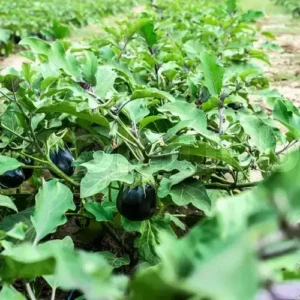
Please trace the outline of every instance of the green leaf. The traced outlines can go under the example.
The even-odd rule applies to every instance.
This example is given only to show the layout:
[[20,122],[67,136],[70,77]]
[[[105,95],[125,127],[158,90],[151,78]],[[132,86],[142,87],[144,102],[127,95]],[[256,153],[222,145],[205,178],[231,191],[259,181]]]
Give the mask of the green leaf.
[[5,281],[9,281],[13,280],[17,278],[29,279],[44,275],[53,274],[55,267],[55,261],[53,257],[47,252],[42,251],[37,247],[33,247],[32,244],[27,243],[23,243],[15,247],[8,247],[1,253],[0,257],[1,269],[1,279]]
[[56,179],[47,182],[44,182],[38,193],[35,198],[36,200],[36,207],[34,215],[31,219],[33,224],[36,231],[35,243],[38,243],[42,238],[51,233],[55,232],[57,227],[66,223],[67,219],[64,213],[69,210],[73,210],[76,208],[73,199],[73,195],[70,189],[66,186],[61,183]]
[[101,254],[102,257],[104,257],[111,267],[115,269],[118,268],[123,267],[121,266],[128,265],[130,262],[130,260],[128,255],[121,257],[117,257],[114,253],[107,251],[103,251],[98,253]]
[[88,83],[93,86],[97,85],[96,84],[96,75],[98,67],[98,65],[97,58],[93,52],[88,51],[88,52],[85,53],[86,59],[83,66],[83,77],[84,81]]
[[17,212],[18,212],[18,210],[14,203],[13,202],[8,196],[0,195],[0,206],[9,208]]
[[87,168],[87,173],[81,182],[81,197],[88,197],[100,192],[104,190],[110,183],[114,181],[118,181],[125,182],[129,184],[133,183],[133,173],[132,175],[133,166],[128,162],[126,158],[119,154],[107,154],[101,151],[96,151],[93,156],[95,158],[91,161],[81,165]]
[[78,61],[76,59],[72,54],[66,54],[63,43],[59,41],[57,41],[52,44],[51,45],[51,50],[49,54],[49,61],[59,68],[64,70],[67,74],[71,76],[77,81],[81,81],[81,73]]
[[97,72],[95,76],[96,76],[96,80],[95,93],[98,96],[102,99],[105,99],[108,93],[109,92],[114,91],[114,84],[117,77],[117,72],[113,71],[112,67],[103,65],[99,67]]
[[159,237],[160,244],[155,247],[157,254],[161,260],[160,264],[154,267],[140,269],[133,279],[131,286],[131,299],[137,300],[142,298],[148,300],[159,298],[171,300],[172,299],[224,299],[228,300],[235,299],[242,299],[249,300],[254,299],[257,291],[258,283],[258,276],[256,268],[256,262],[254,254],[249,246],[249,241],[244,235],[230,238],[222,238],[218,224],[213,219],[201,223],[191,230],[189,234],[179,240],[162,231]]
[[168,113],[168,112],[174,116],[176,116],[180,118],[180,120],[185,121],[192,121],[191,123],[192,128],[199,132],[200,133],[207,134],[207,119],[205,113],[201,110],[197,109],[195,105],[184,101],[176,101],[171,103],[167,103],[162,106],[158,108],[158,111]]
[[176,170],[182,171],[188,169],[192,169],[193,165],[189,162],[184,160],[179,161],[177,155],[173,155],[173,156],[164,157],[151,159],[150,164],[138,165],[134,168],[139,172],[146,175],[153,175],[160,171],[164,171],[169,172]]
[[212,146],[206,143],[202,142],[198,142],[196,146],[192,147],[193,146],[182,146],[181,151],[180,149],[180,154],[190,157],[191,156],[197,156],[215,159],[222,161],[230,165],[239,170],[241,170],[241,168],[237,160],[231,156],[230,152],[227,149],[223,148],[215,148]]
[[22,163],[17,160],[13,158],[1,155],[0,156],[0,175],[1,175],[8,171],[16,169],[23,165],[23,163]]
[[4,285],[1,290],[0,295],[0,300],[26,300],[26,299],[22,294],[15,290],[12,286]]
[[9,41],[11,33],[9,30],[1,28],[0,31],[0,42],[2,42],[6,44]]
[[44,106],[37,111],[40,112],[46,113],[50,112],[65,113],[78,118],[86,120],[91,122],[105,127],[109,127],[109,123],[106,118],[102,116],[99,112],[91,112],[91,111],[87,109],[81,110],[78,109],[78,104],[75,102],[66,101],[62,101],[57,103]]
[[31,217],[35,208],[31,207],[18,213],[4,217],[0,223],[0,230],[6,231],[6,232],[13,229],[15,225],[21,222],[26,226],[25,235],[25,240],[27,241],[31,241],[33,240],[35,235],[35,231],[33,226],[31,222]]
[[125,38],[128,44],[128,41],[130,41],[134,34],[138,33],[147,23],[151,22],[152,21],[146,18],[140,18],[135,21],[127,27]]
[[6,232],[7,236],[20,240],[24,240],[25,238],[25,233],[24,228],[26,228],[26,224],[25,226],[21,221],[20,223],[18,223],[10,230],[7,233]]
[[227,12],[230,14],[234,13],[237,9],[237,0],[227,0],[226,4],[227,6]]
[[157,45],[157,35],[154,30],[154,23],[153,21],[149,21],[149,22],[145,24],[145,25],[141,27],[140,32],[141,36],[145,39],[149,47],[152,48],[156,43]]
[[134,90],[131,96],[131,100],[147,98],[156,98],[168,100],[168,101],[173,102],[175,101],[174,97],[170,94],[166,92],[158,90],[159,89],[153,88],[146,88],[144,89],[140,89]]
[[29,46],[30,48],[34,53],[41,54],[48,56],[50,52],[51,48],[50,44],[40,39],[32,37],[28,37],[23,39],[22,39],[19,44]]
[[126,106],[126,110],[127,110],[131,120],[137,123],[150,113],[149,109],[147,107],[144,99],[140,99],[129,102]]
[[204,75],[204,83],[207,88],[212,96],[219,96],[222,90],[223,85],[223,81],[224,71],[223,67],[219,66],[217,62],[217,58],[212,54],[206,51],[203,51],[200,56],[201,61]]
[[291,132],[295,137],[296,138],[300,138],[300,114],[298,109],[289,101],[284,101],[280,99],[277,99],[274,105],[273,114],[274,118],[280,122],[290,130]]
[[135,247],[139,249],[138,250],[142,258],[146,261],[152,265],[158,264],[159,260],[155,251],[155,247],[157,244],[157,235],[158,233],[155,227],[154,229],[150,221],[147,221],[142,223],[141,232],[141,236],[135,240]]
[[110,208],[106,208],[100,203],[93,202],[89,202],[84,205],[84,207],[85,209],[94,216],[95,216],[95,219],[99,222],[108,221],[112,221],[113,219],[114,207]]
[[210,215],[212,203],[202,182],[198,180],[194,180],[182,181],[187,178],[188,178],[194,174],[195,170],[191,172],[187,170],[174,175],[169,178],[165,178],[161,181],[158,192],[159,197],[163,198],[170,195],[174,203],[179,206],[185,206],[190,203],[194,206],[202,211],[207,215]]
[[63,290],[70,290],[74,289],[82,291],[84,294],[86,299],[97,300],[102,298],[111,299],[117,299],[123,296],[127,286],[127,278],[124,276],[112,276],[112,267],[100,253],[90,253],[82,251],[67,251],[65,250],[60,252],[57,257],[56,276],[57,280]]
[[245,132],[249,135],[250,139],[250,145],[257,147],[257,149],[261,152],[265,152],[270,149],[275,150],[276,144],[276,136],[273,128],[265,123],[260,119],[255,116],[249,116],[243,116],[240,120],[240,122],[243,127]]

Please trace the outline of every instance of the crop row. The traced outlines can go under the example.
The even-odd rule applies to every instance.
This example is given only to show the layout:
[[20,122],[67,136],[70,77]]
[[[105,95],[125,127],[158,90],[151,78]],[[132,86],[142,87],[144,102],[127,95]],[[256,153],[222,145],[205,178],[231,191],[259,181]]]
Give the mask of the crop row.
[[293,16],[298,17],[300,17],[300,2],[297,0],[274,0],[274,1],[277,5],[281,5],[282,6],[289,11],[292,12]]
[[7,1],[0,0],[0,4],[1,8],[0,13],[0,55],[9,54],[13,49],[14,44],[16,44],[23,38],[27,36],[35,36],[50,40],[63,38],[69,35],[70,28],[75,27],[81,27],[93,22],[97,22],[102,17],[109,14],[117,14],[127,9],[132,6],[134,1],[130,0],[111,0],[113,1],[103,0],[94,1],[90,0],[85,1],[75,0],[69,0],[61,1],[57,0],[49,1],[41,0],[37,1],[29,0]]

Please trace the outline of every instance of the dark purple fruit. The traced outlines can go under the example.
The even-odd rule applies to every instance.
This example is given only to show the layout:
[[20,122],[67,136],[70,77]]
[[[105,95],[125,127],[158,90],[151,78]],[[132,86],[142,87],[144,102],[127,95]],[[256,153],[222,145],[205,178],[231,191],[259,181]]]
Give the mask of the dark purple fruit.
[[74,173],[75,168],[72,165],[72,163],[74,159],[72,155],[69,150],[60,148],[59,147],[58,151],[50,152],[50,158],[53,163],[65,174],[69,176],[72,176]]
[[12,170],[6,172],[0,176],[0,187],[4,189],[15,188],[19,186],[24,182],[25,178],[23,171],[19,168]]
[[129,187],[124,190],[120,190],[117,199],[117,208],[120,214],[130,221],[143,221],[151,218],[154,214],[156,210],[157,201],[155,189],[149,185],[144,186],[146,187],[138,186],[133,188],[129,188]]

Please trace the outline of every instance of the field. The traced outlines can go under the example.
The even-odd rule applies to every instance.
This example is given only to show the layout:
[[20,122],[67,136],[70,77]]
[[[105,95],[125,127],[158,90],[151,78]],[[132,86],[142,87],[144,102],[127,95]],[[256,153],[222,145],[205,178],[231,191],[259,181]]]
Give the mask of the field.
[[294,300],[300,297],[299,197],[300,155],[298,143],[300,135],[300,4],[293,0],[248,1],[244,0],[130,0],[0,1],[0,300],[280,300]]

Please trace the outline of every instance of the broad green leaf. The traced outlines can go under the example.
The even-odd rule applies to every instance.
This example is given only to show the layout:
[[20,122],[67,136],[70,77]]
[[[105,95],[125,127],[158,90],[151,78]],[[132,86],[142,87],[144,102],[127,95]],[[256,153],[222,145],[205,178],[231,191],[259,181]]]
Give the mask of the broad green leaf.
[[137,123],[150,113],[149,109],[147,107],[144,99],[138,99],[128,103],[126,106],[126,110],[127,110],[131,120]]
[[152,21],[146,18],[140,18],[135,21],[127,27],[126,34],[125,38],[127,42],[130,41],[134,34],[138,33],[147,23],[151,22]]
[[2,42],[6,44],[9,40],[11,33],[9,30],[1,28],[0,31],[0,42]]
[[0,295],[0,300],[26,300],[25,296],[24,296],[12,287],[13,286],[4,285],[1,290]]
[[26,228],[26,224],[25,226],[21,221],[20,223],[18,223],[10,230],[7,233],[6,232],[7,236],[20,240],[24,240],[25,238],[25,233],[24,228]]
[[237,0],[227,0],[226,2],[227,8],[227,12],[230,14],[234,13],[237,9]]
[[18,210],[14,203],[8,196],[0,195],[0,206],[9,208],[17,212],[18,212]]
[[93,215],[98,222],[107,221],[112,221],[113,217],[114,208],[105,208],[102,204],[102,203],[93,202],[89,202],[85,204],[84,207],[87,211]]
[[46,42],[40,39],[32,37],[28,37],[23,39],[22,39],[19,44],[29,46],[30,48],[34,53],[41,54],[48,56],[51,50],[51,45]]
[[141,129],[154,122],[159,120],[166,119],[166,117],[164,116],[149,116],[147,117],[146,117],[140,121],[140,124],[139,128]]
[[300,138],[300,114],[298,109],[291,102],[278,99],[276,101],[274,105],[273,114],[274,118],[280,122],[290,130],[291,132],[295,137],[296,138]]
[[33,245],[28,243],[23,243],[15,247],[7,248],[2,252],[0,256],[1,268],[1,279],[5,281],[13,280],[18,278],[29,279],[44,275],[53,274],[55,267],[55,259],[47,252],[42,251],[37,247],[33,247]]
[[18,168],[24,164],[20,162],[14,158],[13,158],[6,156],[0,155],[0,175],[4,174],[7,171],[13,170]]
[[117,257],[114,253],[107,251],[103,251],[98,253],[101,254],[102,257],[104,257],[111,267],[115,269],[125,265],[128,265],[130,262],[130,260],[128,256],[127,255],[122,257]]
[[78,104],[75,102],[66,101],[62,101],[57,103],[44,106],[37,111],[40,112],[47,113],[52,112],[65,113],[78,118],[83,119],[102,126],[109,127],[109,124],[106,118],[102,116],[99,112],[93,112],[87,109],[81,110],[78,109]]
[[61,41],[55,41],[51,46],[51,50],[49,54],[49,61],[55,65],[59,68],[63,69],[68,75],[72,76],[75,80],[80,81],[81,81],[81,74],[79,64],[75,57],[71,54],[67,54],[65,51],[64,46]]
[[207,121],[205,113],[201,110],[197,109],[195,105],[184,101],[176,101],[171,103],[167,103],[157,109],[161,112],[168,112],[174,116],[175,116],[179,117],[181,121],[190,120],[194,120],[195,131],[196,130],[200,132],[205,131],[206,133],[207,129]]
[[250,139],[249,143],[257,148],[260,152],[264,152],[271,149],[275,151],[276,143],[276,136],[273,128],[265,123],[260,119],[255,116],[248,115],[250,116],[243,116],[240,120],[240,122],[243,127],[245,132],[249,135]]
[[182,181],[187,178],[193,175],[195,171],[184,171],[179,173],[168,178],[164,178],[160,184],[158,193],[159,197],[165,197],[168,195],[170,195],[174,203],[179,206],[185,206],[190,203],[197,208],[203,211],[206,215],[210,215],[212,203],[202,182],[198,180],[194,180]]
[[123,296],[127,286],[127,278],[124,276],[112,276],[112,267],[100,253],[90,253],[82,251],[69,251],[65,250],[60,252],[57,256],[56,270],[55,272],[57,280],[63,290],[70,290],[74,289],[82,291],[84,294],[86,299],[91,300],[98,300],[102,298],[111,299],[117,299]]
[[[249,246],[249,242],[245,236],[239,236],[225,239],[221,237],[218,224],[213,220],[209,220],[205,223],[201,223],[193,229],[185,237],[178,239],[162,231],[159,237],[160,244],[154,248],[161,261],[156,267],[140,269],[133,279],[131,287],[131,299],[144,299],[149,300],[161,297],[169,300],[178,298],[189,299],[223,299],[227,300],[236,299],[241,299],[250,300],[254,299],[258,285],[258,279],[256,267],[255,255]],[[214,284],[218,282],[217,286]]]
[[[22,136],[23,132],[24,132],[25,122],[24,117],[21,112],[18,111],[15,106],[11,105],[5,111],[2,115],[1,118],[1,124],[8,128],[12,131]],[[11,141],[17,138],[15,134],[4,128],[2,132],[5,132],[5,136],[9,137]]]
[[97,58],[93,52],[88,51],[85,54],[86,59],[83,66],[83,78],[85,81],[86,82],[93,86],[97,85],[96,84],[96,75],[98,67],[98,65]]
[[56,179],[44,182],[38,193],[35,198],[36,200],[36,206],[34,215],[31,219],[33,224],[36,231],[35,243],[37,243],[48,234],[55,232],[57,227],[66,223],[67,219],[65,215],[66,211],[75,209],[75,205],[73,201],[73,195],[70,189],[66,186],[61,183]]
[[160,171],[164,171],[169,172],[176,170],[182,171],[184,170],[193,168],[193,166],[190,162],[183,160],[178,160],[178,156],[177,155],[173,155],[173,156],[164,157],[151,159],[150,163],[136,166],[135,169],[139,172],[146,175],[153,175]]
[[12,230],[16,224],[20,223],[21,222],[26,226],[25,235],[25,240],[28,241],[34,241],[35,231],[30,219],[34,211],[34,207],[32,207],[18,213],[4,217],[0,223],[0,230],[7,231],[5,232]]
[[218,64],[217,59],[214,55],[210,53],[205,50],[201,53],[200,57],[202,65],[202,67],[204,75],[204,83],[207,88],[212,96],[219,96],[222,90],[223,84],[224,69]]
[[107,95],[108,92],[114,91],[114,84],[117,77],[117,72],[113,71],[112,67],[103,65],[99,67],[95,76],[96,76],[96,85],[94,91],[95,89],[95,94],[104,100]]
[[154,23],[151,19],[150,21],[143,26],[142,26],[140,30],[140,34],[146,41],[149,47],[152,48],[156,43],[157,45],[157,35],[155,31],[154,30]]
[[170,94],[166,92],[158,90],[159,89],[153,88],[146,88],[144,89],[140,89],[134,90],[131,96],[131,100],[147,98],[156,98],[168,100],[168,101],[173,102],[175,101],[174,97]]
[[196,147],[187,146],[183,146],[180,151],[180,154],[182,154],[189,157],[192,156],[197,156],[215,159],[225,162],[230,165],[239,170],[241,170],[241,168],[237,160],[231,156],[230,152],[227,149],[223,148],[215,148],[212,146],[208,144],[203,142],[199,142]]
[[87,173],[81,182],[81,197],[88,197],[96,194],[104,190],[110,183],[114,181],[118,181],[125,182],[129,184],[133,183],[133,173],[132,175],[133,166],[128,162],[126,158],[119,154],[107,154],[101,151],[96,151],[93,156],[95,158],[91,161],[81,165],[87,168]]

